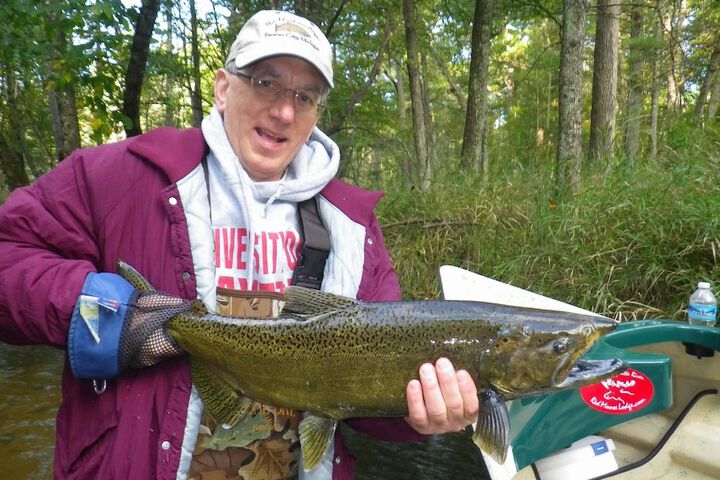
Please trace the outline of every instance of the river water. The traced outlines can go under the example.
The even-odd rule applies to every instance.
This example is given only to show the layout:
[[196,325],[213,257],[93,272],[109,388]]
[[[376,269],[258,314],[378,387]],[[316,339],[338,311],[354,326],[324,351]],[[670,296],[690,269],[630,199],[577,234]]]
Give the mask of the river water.
[[55,415],[60,397],[60,375],[64,360],[63,352],[47,347],[15,347],[0,343],[0,450],[2,457],[0,464],[0,479],[52,479],[52,465],[55,425]]
[[[64,360],[64,352],[46,347],[16,347],[0,342],[0,479],[45,480],[52,478],[52,463],[54,446],[55,416],[60,397],[60,376]],[[358,459],[357,480],[461,480],[465,479],[484,480],[488,478],[481,455],[471,440],[468,432],[432,437],[424,442],[389,443],[376,441],[344,427],[343,432],[351,449]]]

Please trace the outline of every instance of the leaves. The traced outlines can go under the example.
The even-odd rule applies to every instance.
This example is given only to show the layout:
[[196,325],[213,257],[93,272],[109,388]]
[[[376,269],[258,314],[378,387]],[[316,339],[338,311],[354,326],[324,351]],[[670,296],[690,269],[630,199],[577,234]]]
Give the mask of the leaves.
[[262,412],[258,412],[254,415],[250,415],[234,426],[230,428],[218,427],[212,436],[204,440],[201,445],[206,449],[223,450],[232,446],[243,447],[257,440],[262,440],[268,438],[271,432],[266,423],[270,420],[267,415]]
[[266,406],[255,401],[253,408],[255,414],[249,415],[236,425],[228,429],[217,425],[207,416],[203,419],[191,469],[193,479],[204,480],[224,479],[228,478],[254,480],[273,480],[279,478],[288,478],[297,473],[297,460],[296,455],[299,451],[298,435],[299,415],[293,412]]
[[254,443],[251,447],[256,456],[255,461],[248,465],[241,467],[238,473],[245,479],[260,480],[272,480],[280,478],[287,478],[290,472],[297,469],[297,460],[295,451],[288,448],[288,443],[282,439],[272,438],[269,441]]
[[[127,7],[122,0],[61,1],[7,0],[0,3],[0,41],[4,47],[0,55],[0,124],[7,131],[17,128],[21,152],[38,174],[53,166],[54,135],[46,96],[54,89],[74,87],[83,146],[122,138],[127,119],[121,114],[124,82],[139,4]],[[374,0],[370,2],[332,0],[315,4],[308,12],[329,35],[335,54],[336,85],[319,126],[338,130],[331,135],[342,151],[341,174],[350,181],[372,188],[387,188],[405,181],[415,160],[404,27],[400,0]],[[491,27],[492,40],[488,84],[488,162],[507,173],[526,168],[552,168],[558,135],[558,76],[562,6],[561,0],[533,0],[525,2],[494,0],[496,15]],[[470,41],[475,0],[453,2],[415,2],[424,101],[427,105],[436,177],[458,165],[465,122],[471,52]],[[629,53],[643,56],[642,101],[643,136],[640,143],[641,154],[649,149],[648,124],[652,109],[650,87],[654,79],[661,82],[658,92],[660,128],[665,118],[670,124],[678,113],[663,109],[671,53],[684,60],[674,77],[685,81],[683,105],[691,105],[707,72],[720,18],[712,0],[687,0],[684,12],[663,9],[664,14],[685,18],[685,26],[672,37],[654,30],[658,15],[651,5],[637,5],[646,12],[642,36],[629,41],[629,9],[621,11],[621,60],[618,99],[627,98]],[[188,3],[182,2],[165,3],[155,25],[140,103],[140,121],[144,131],[167,123],[182,128],[193,123],[189,97],[192,79]],[[239,26],[266,3],[222,0],[200,8],[198,21],[202,106],[206,113],[212,105],[214,71],[221,66]],[[583,116],[587,123],[592,74],[583,72]],[[65,50],[53,61],[50,48],[60,32],[70,39]],[[621,107],[616,135],[618,143],[627,120]],[[591,65],[592,42],[586,42],[585,65]],[[12,78],[18,79],[12,97],[6,87]],[[278,2],[279,8],[294,9],[297,2]],[[595,16],[589,15],[587,32],[592,35]],[[652,74],[655,58],[660,78]]]

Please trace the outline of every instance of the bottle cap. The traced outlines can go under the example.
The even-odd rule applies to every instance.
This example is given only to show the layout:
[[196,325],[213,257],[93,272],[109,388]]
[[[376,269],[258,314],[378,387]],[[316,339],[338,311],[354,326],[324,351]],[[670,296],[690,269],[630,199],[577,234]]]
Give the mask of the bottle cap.
[[699,282],[697,286],[700,288],[709,289],[710,287],[710,283],[708,282]]

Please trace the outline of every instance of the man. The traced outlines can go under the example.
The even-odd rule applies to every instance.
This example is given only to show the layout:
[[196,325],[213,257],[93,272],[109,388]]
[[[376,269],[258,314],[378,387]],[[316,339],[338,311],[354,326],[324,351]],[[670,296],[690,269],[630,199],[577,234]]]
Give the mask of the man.
[[[297,447],[287,447],[292,455],[280,472],[266,472],[258,463],[260,445],[250,442],[228,447],[233,452],[227,465],[217,465],[223,449],[208,450],[213,434],[202,418],[203,405],[192,385],[188,359],[163,330],[162,323],[185,307],[182,299],[201,299],[213,310],[218,304],[218,292],[280,291],[292,281],[302,231],[298,219],[298,203],[316,196],[319,213],[330,234],[331,247],[321,289],[370,301],[399,300],[400,292],[373,209],[380,196],[334,180],[340,158],[336,144],[316,127],[318,111],[333,85],[330,43],[313,23],[286,12],[262,11],[253,16],[241,30],[215,80],[215,106],[199,130],[158,129],[120,143],[78,150],[31,186],[12,193],[0,210],[0,340],[15,344],[46,344],[68,349],[58,420],[54,478],[201,478],[207,471],[222,470],[247,478],[352,478],[353,462],[338,435],[321,465],[307,473],[296,465]],[[405,440],[428,434],[461,430],[477,417],[476,387],[466,372],[456,370],[443,358],[434,365],[426,364],[407,388],[408,418],[349,420],[351,426],[385,439]],[[144,295],[114,272],[118,259],[135,266],[162,295]],[[256,442],[273,440],[272,432]]]

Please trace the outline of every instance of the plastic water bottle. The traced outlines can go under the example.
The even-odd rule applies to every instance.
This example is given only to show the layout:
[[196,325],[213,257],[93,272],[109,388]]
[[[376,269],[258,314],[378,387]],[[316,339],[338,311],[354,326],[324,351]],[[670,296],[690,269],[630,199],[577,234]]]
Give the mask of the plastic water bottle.
[[695,291],[690,297],[688,311],[688,320],[690,324],[698,326],[706,326],[710,327],[715,326],[717,314],[717,300],[710,288],[710,283],[706,282],[699,282]]

